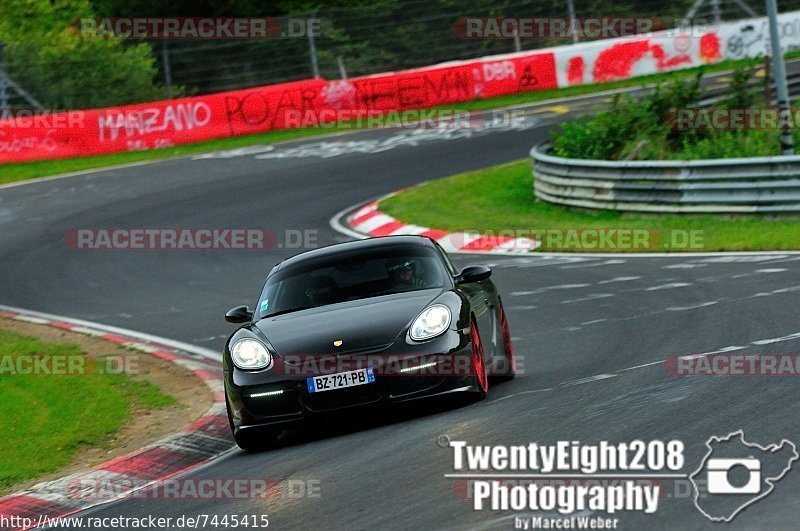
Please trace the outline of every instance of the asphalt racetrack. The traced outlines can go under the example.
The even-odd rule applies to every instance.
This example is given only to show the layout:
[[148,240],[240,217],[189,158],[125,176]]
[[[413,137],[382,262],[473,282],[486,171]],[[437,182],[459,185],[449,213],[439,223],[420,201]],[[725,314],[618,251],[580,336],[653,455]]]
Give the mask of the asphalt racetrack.
[[[443,477],[452,469],[452,451],[437,443],[443,435],[477,444],[526,444],[530,442],[678,439],[685,441],[687,474],[702,460],[707,438],[742,429],[750,441],[766,444],[785,439],[800,441],[797,380],[791,377],[675,377],[666,373],[662,361],[670,356],[725,351],[768,354],[800,352],[800,324],[797,311],[800,288],[800,256],[788,254],[730,256],[616,257],[457,255],[456,264],[485,263],[494,267],[494,279],[503,295],[522,371],[514,381],[494,385],[487,400],[469,405],[422,406],[380,418],[354,418],[293,436],[280,448],[255,455],[236,451],[194,473],[197,478],[251,477],[318,481],[319,497],[280,496],[266,500],[122,500],[89,510],[95,516],[269,515],[270,526],[280,529],[511,529],[513,512],[473,511],[464,482]],[[520,122],[466,133],[382,130],[277,145],[240,152],[171,160],[0,189],[0,303],[124,327],[218,350],[234,327],[222,321],[226,309],[244,302],[252,305],[271,265],[298,251],[284,248],[264,251],[78,251],[65,246],[65,233],[76,228],[265,227],[275,231],[313,231],[320,246],[349,239],[331,229],[328,221],[340,210],[388,192],[426,180],[525,157],[533,144],[546,138],[552,122],[570,115],[541,109]],[[782,479],[773,493],[735,517],[731,528],[795,528],[799,507],[800,475],[795,470]],[[715,528],[695,507],[690,496],[670,485],[655,514],[618,514],[622,528]]]

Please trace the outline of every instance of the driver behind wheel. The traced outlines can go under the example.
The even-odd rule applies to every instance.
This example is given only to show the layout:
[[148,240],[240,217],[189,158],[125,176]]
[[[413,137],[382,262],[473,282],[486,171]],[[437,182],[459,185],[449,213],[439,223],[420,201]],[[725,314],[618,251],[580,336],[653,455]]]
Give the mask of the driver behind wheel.
[[399,290],[416,289],[422,288],[424,283],[422,278],[420,265],[415,258],[393,258],[386,261],[386,267],[389,277],[392,281],[395,288]]

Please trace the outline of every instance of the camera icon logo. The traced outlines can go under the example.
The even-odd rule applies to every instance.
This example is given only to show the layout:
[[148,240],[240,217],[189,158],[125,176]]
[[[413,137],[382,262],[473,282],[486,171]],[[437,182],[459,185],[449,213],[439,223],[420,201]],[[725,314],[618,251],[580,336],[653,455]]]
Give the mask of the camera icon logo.
[[765,445],[746,441],[742,429],[723,436],[712,436],[706,442],[707,453],[693,473],[688,476],[694,487],[694,503],[697,509],[710,520],[716,522],[729,522],[745,508],[763,499],[776,489],[776,485],[790,470],[794,462],[799,460],[800,456],[794,443],[785,439]]
[[[708,459],[706,467],[707,471],[707,490],[709,494],[758,494],[761,490],[761,464],[760,460],[753,458],[744,458],[732,459],[718,458],[716,459]],[[742,467],[747,470],[749,476],[746,482],[742,485],[734,485],[730,478],[731,472]]]

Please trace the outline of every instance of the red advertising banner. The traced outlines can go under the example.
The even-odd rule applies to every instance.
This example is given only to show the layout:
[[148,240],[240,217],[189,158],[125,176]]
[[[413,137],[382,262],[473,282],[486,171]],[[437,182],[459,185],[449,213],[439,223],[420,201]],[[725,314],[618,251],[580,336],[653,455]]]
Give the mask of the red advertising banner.
[[[713,30],[697,35],[663,33],[587,42],[540,51],[493,56],[471,61],[460,61],[411,70],[333,81],[314,79],[194,97],[83,111],[72,111],[42,116],[23,114],[0,120],[0,163],[62,158],[159,148],[214,139],[355,120],[497,96],[614,80],[713,62],[721,60],[721,36]],[[388,122],[375,121],[375,126]]]
[[365,115],[424,108],[507,94],[557,87],[554,53],[545,52],[498,60],[489,59],[330,82],[321,78],[194,97],[82,111],[73,111],[41,116],[13,116],[0,121],[0,162],[15,162],[73,157],[138,150],[146,150],[208,140],[325,123]]
[[[40,115],[38,111],[13,112],[11,117],[0,115],[0,163],[53,159],[160,148],[214,139],[332,123],[353,122],[361,126],[378,127],[399,122],[390,119],[392,114],[491,97],[584,84],[600,83],[716,62],[728,58],[758,55],[759,49],[724,46],[725,42],[741,42],[741,32],[752,26],[729,22],[718,27],[681,29],[584,42],[548,49],[446,63],[423,68],[334,81],[314,79],[201,96],[99,109]],[[800,14],[791,13],[782,15],[787,20],[795,20]],[[763,19],[751,19],[759,24],[759,32],[764,33]]]

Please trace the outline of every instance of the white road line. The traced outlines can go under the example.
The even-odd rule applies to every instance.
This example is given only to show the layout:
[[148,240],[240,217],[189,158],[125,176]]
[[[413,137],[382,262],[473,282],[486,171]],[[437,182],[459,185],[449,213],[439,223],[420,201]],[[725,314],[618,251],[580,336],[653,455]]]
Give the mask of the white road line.
[[638,280],[642,278],[641,276],[623,276],[621,277],[616,277],[600,281],[598,284],[607,284],[621,282],[626,282],[631,281]]
[[753,345],[764,345],[788,341],[796,339],[800,339],[800,332],[792,334],[786,336],[774,338],[764,339],[752,342]]
[[600,318],[602,319],[597,319],[588,321],[581,323],[580,322],[581,326],[584,326],[598,323],[607,321],[607,319],[605,318]]
[[697,354],[681,356],[680,355],[679,359],[684,360],[690,360],[710,356],[710,355],[726,353],[741,350],[748,348],[747,346],[732,345],[734,346],[729,346],[716,350]]
[[43,182],[90,174],[129,168],[170,160],[181,157],[168,157],[168,158],[148,160],[111,166],[107,166],[54,175],[12,182],[4,184],[0,184],[0,190],[10,188]]
[[780,263],[796,261],[800,260],[800,257],[794,256],[790,257],[781,259],[777,259],[772,262],[773,264]]
[[108,333],[117,334],[141,340],[142,341],[160,344],[216,361],[221,361],[221,352],[219,352],[178,341],[149,334],[113,326],[77,319],[3,305],[0,305],[0,310],[3,310],[14,313],[26,314],[26,320],[35,319],[40,319],[44,322],[55,321],[59,321],[72,324],[81,327],[89,327],[104,331]]
[[647,363],[626,368],[620,369],[616,372],[623,372],[635,370],[642,368],[649,367],[655,365],[660,365],[664,363],[664,360],[658,360],[656,361]]
[[791,287],[782,288],[774,290],[773,291],[772,293],[779,294],[792,292],[796,291],[800,291],[800,286],[789,286]]
[[566,382],[560,384],[560,387],[579,385],[596,381],[617,377],[619,374],[611,374],[605,373],[603,374],[595,375],[580,379]]
[[527,291],[519,291],[511,292],[511,296],[524,296],[536,294],[541,294],[546,292],[558,290],[575,289],[587,287],[591,286],[591,284],[583,283],[577,284],[567,284],[551,286],[548,286]]
[[682,306],[671,307],[667,308],[667,311],[683,311],[701,308],[710,306],[718,304],[719,301],[710,301],[701,303],[694,305],[686,306],[680,307]]
[[786,258],[788,254],[792,254],[794,252],[776,252],[771,256],[767,256],[767,253],[730,253],[726,255],[722,255],[705,259],[700,262],[705,263],[753,263],[766,261],[777,258]]
[[524,395],[533,394],[550,391],[551,391],[555,388],[545,388],[533,390],[523,391],[511,394],[506,396],[491,400],[490,402],[493,403],[502,401],[511,398]]
[[18,320],[28,322],[36,324],[46,324],[50,322],[50,320],[41,318],[24,315],[20,315],[15,318]]
[[[693,307],[689,306],[685,307],[671,307],[637,314],[624,317],[614,317],[605,319],[609,322],[616,322],[631,321],[658,316],[671,312],[683,310],[700,309],[716,305],[706,302]],[[777,289],[771,292],[761,292],[738,298],[721,298],[716,301],[716,304],[723,303],[737,303],[757,298],[767,297],[775,295],[793,292],[800,291],[800,286],[789,286],[791,287]],[[580,330],[580,327],[563,327],[558,329],[552,329],[540,332],[538,334],[548,334],[560,332],[566,330]],[[639,288],[634,290],[629,290],[626,292],[633,292],[640,291]]]
[[606,293],[594,293],[596,294],[591,294],[586,297],[561,301],[561,304],[569,304],[579,302],[583,302],[601,299],[614,297],[614,294]]
[[591,263],[593,262],[583,264],[562,266],[560,269],[571,269],[593,267],[598,267],[608,265],[613,265],[626,263],[626,260],[616,259],[609,259],[601,262]]
[[[658,365],[664,365],[666,358],[654,361],[620,369],[612,373],[605,373],[594,375],[579,379],[561,383],[556,387],[547,388],[520,392],[511,394],[491,401],[493,403],[524,395],[545,392],[572,386],[610,379],[618,376],[622,373]],[[678,359],[695,359],[711,355],[739,351],[750,347],[739,345],[731,345],[716,350],[690,355],[682,356]],[[752,341],[749,345],[761,345],[793,340],[800,339],[800,332],[780,337]]]
[[693,284],[689,283],[677,282],[672,282],[674,283],[669,283],[661,285],[644,288],[644,291],[654,291],[666,289],[671,289],[691,286]]
[[677,264],[673,264],[662,266],[662,269],[688,269],[708,267],[708,264],[692,263],[681,263]]

